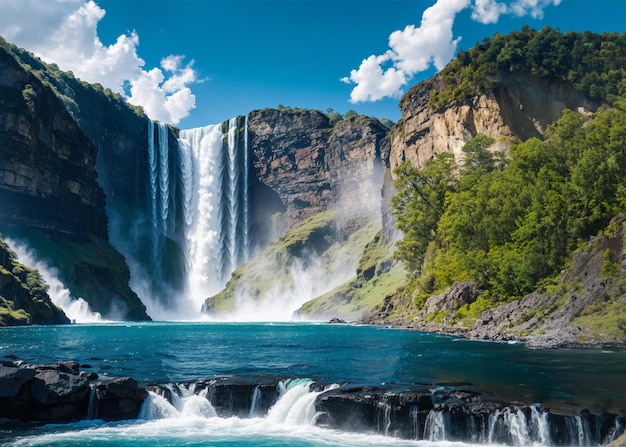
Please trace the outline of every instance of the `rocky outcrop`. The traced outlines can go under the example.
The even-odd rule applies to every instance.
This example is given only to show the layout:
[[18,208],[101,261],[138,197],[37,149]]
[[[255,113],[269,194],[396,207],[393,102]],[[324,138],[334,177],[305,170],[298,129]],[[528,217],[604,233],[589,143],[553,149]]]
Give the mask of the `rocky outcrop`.
[[49,365],[30,365],[20,361],[1,361],[0,366],[0,419],[24,421],[48,422],[67,422],[90,418],[111,421],[137,418],[142,403],[148,394],[145,389],[138,387],[135,380],[127,377],[108,380],[93,384],[89,382],[98,378],[94,372],[81,371],[78,363],[72,361]]
[[[462,146],[479,133],[493,138],[497,141],[520,142],[532,137],[542,137],[547,125],[559,118],[564,107],[574,110],[595,110],[598,105],[589,100],[567,83],[549,81],[524,73],[497,73],[494,78],[494,86],[490,91],[460,103],[453,103],[442,109],[436,109],[428,105],[432,90],[442,90],[444,86],[440,79],[420,84],[409,91],[401,100],[402,118],[394,127],[391,136],[391,148],[389,166],[392,170],[406,159],[417,166],[421,166],[439,152],[452,152],[458,162],[463,159]],[[495,144],[494,150],[502,150],[507,144]]]
[[[592,348],[607,347],[623,347],[626,343],[626,246],[626,214],[620,214],[614,218],[602,234],[592,238],[584,248],[574,253],[570,266],[562,272],[558,284],[532,293],[507,304],[495,305],[483,302],[486,308],[477,319],[457,314],[461,308],[466,309],[479,298],[482,292],[472,283],[456,283],[443,293],[429,297],[421,309],[416,309],[411,299],[401,293],[388,297],[378,309],[362,318],[361,322],[368,324],[389,324],[403,328],[460,335],[475,339],[524,342],[528,347],[549,348],[586,347]],[[406,315],[417,315],[407,319]]]
[[55,306],[46,292],[47,287],[37,272],[17,262],[14,255],[7,245],[0,238],[0,326],[11,325],[50,324],[66,324],[71,322],[59,307]]
[[309,110],[283,111],[271,109],[265,109],[249,113],[249,138],[255,176],[259,183],[276,193],[280,203],[275,202],[271,213],[284,212],[286,227],[290,228],[319,212],[331,209],[342,209],[347,219],[379,212],[380,188],[382,182],[381,156],[388,151],[387,129],[375,119],[358,116],[333,124],[328,117],[319,111]]
[[[307,422],[322,427],[347,431],[378,433],[382,435],[414,440],[447,441],[512,445],[605,445],[619,438],[624,431],[625,421],[623,415],[609,414],[593,414],[586,410],[573,414],[562,414],[557,408],[552,410],[521,402],[503,400],[461,388],[472,384],[424,384],[400,388],[351,384],[330,384],[326,382],[290,381],[283,378],[261,377],[238,378],[226,377],[180,383],[169,383],[139,387],[133,378],[126,377],[90,382],[76,361],[49,365],[28,365],[20,361],[1,361],[0,369],[0,424],[9,424],[16,421],[44,423],[96,419],[111,421],[135,419],[142,415],[186,412],[185,399],[193,398],[193,408],[202,407],[204,417],[227,417],[249,418],[269,415],[273,406],[294,386],[299,387],[298,392],[309,390],[309,394],[290,402],[289,412],[306,413],[316,416]],[[160,402],[153,410],[154,399],[147,399],[149,392],[160,395],[173,406],[167,411]],[[204,405],[199,399],[207,399]]]
[[586,248],[575,253],[570,266],[562,272],[558,285],[551,291],[538,291],[506,305],[486,310],[476,322],[468,336],[473,338],[499,340],[520,340],[533,347],[599,347],[622,346],[626,343],[626,321],[623,317],[626,307],[626,214],[621,214],[613,219],[604,233],[591,239]]
[[[128,284],[130,273],[124,259],[108,242],[108,221],[105,209],[105,195],[98,181],[97,165],[98,147],[85,133],[78,121],[80,109],[76,109],[74,117],[49,82],[43,82],[33,71],[32,67],[19,59],[7,44],[0,42],[0,95],[0,230],[6,235],[24,242],[36,251],[38,256],[59,270],[61,279],[76,297],[81,297],[90,304],[91,309],[104,315],[124,319],[143,320],[148,319],[143,305]],[[45,67],[30,55],[30,61],[43,67],[41,76],[46,77]],[[116,120],[113,113],[103,121]],[[69,77],[75,85],[81,85],[79,81]],[[97,119],[89,115],[89,120]]]

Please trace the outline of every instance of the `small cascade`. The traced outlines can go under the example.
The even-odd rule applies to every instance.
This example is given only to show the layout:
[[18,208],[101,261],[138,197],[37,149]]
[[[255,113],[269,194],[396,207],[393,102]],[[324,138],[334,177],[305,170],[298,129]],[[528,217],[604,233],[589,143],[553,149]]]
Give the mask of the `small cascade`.
[[88,403],[87,419],[92,420],[97,419],[98,414],[98,406],[96,396],[96,389],[94,385],[90,383],[90,393]]
[[310,391],[311,380],[305,379],[295,379],[282,382],[279,386],[279,391],[281,395],[278,401],[270,410],[266,418],[270,422],[291,425],[310,425],[314,424],[318,414],[315,407],[315,399],[324,391],[316,392]]
[[420,414],[418,405],[412,405],[409,414],[410,422],[411,426],[410,439],[416,439],[416,440],[420,438]]
[[257,385],[254,389],[252,395],[250,406],[249,415],[249,417],[253,417],[255,416],[261,402],[262,395],[261,388]]
[[546,411],[539,411],[535,406],[531,406],[530,410],[531,414],[530,424],[529,428],[531,439],[538,441],[541,445],[552,445],[550,433],[549,413]]
[[145,420],[183,418],[212,418],[217,417],[217,413],[205,395],[195,394],[192,389],[187,389],[174,385],[169,385],[168,388],[171,392],[172,403],[170,403],[165,397],[150,391],[148,396],[142,405],[138,419]]
[[442,441],[447,439],[447,427],[446,414],[441,411],[432,410],[428,414],[426,418],[423,439],[431,441]]
[[384,397],[382,402],[378,402],[377,417],[377,428],[380,433],[386,436],[389,436],[392,423],[392,406],[388,403]]

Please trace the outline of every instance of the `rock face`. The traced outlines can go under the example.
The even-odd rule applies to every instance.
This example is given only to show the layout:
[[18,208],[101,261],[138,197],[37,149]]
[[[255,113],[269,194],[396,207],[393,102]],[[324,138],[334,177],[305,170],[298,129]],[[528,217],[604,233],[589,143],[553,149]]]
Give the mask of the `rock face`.
[[441,81],[420,84],[407,93],[401,102],[402,118],[394,128],[391,137],[391,151],[389,159],[389,166],[392,170],[407,159],[417,166],[421,166],[436,154],[444,152],[452,152],[458,162],[463,159],[462,146],[479,133],[493,138],[497,141],[502,139],[513,142],[520,142],[532,137],[542,137],[547,125],[559,118],[564,108],[594,110],[599,106],[590,101],[567,84],[542,80],[536,77],[522,73],[505,74],[500,72],[494,77],[495,85],[491,91],[462,103],[452,104],[442,110],[433,109],[428,103],[432,90],[444,88]]
[[[75,117],[71,114],[49,83],[42,82],[24,62],[4,42],[0,42],[0,97],[0,231],[27,244],[37,252],[37,256],[59,270],[61,279],[76,297],[81,297],[90,304],[91,309],[106,316],[114,314],[116,318],[140,320],[148,319],[143,305],[128,285],[130,274],[124,259],[108,242],[108,221],[105,209],[105,195],[98,181],[97,160],[99,156],[97,144],[87,136],[77,119],[84,113],[83,124],[90,122],[92,127],[116,119],[113,113],[98,123],[94,111],[76,109]],[[70,79],[82,97],[87,104],[86,89],[79,81]],[[30,56],[29,62],[40,64],[45,77],[45,66]]]
[[104,210],[104,195],[97,182],[96,163],[96,149],[49,87],[45,86],[32,74],[21,67],[15,59],[4,50],[0,48],[0,89],[1,95],[0,124],[0,220],[4,227],[28,227],[42,230],[57,237],[79,240],[86,238],[88,233],[103,239],[107,237],[107,220]]
[[253,156],[253,166],[258,183],[274,191],[279,201],[274,203],[272,213],[284,212],[286,228],[290,228],[319,212],[334,208],[343,210],[347,219],[380,212],[380,189],[382,182],[382,154],[388,152],[387,129],[376,120],[358,116],[332,124],[327,116],[318,111],[307,110],[299,111],[285,111],[266,109],[252,112],[249,116],[249,139]]
[[86,375],[97,378],[95,374],[81,374],[78,363],[70,361],[51,365],[28,365],[21,361],[15,362],[2,361],[0,365],[0,418],[23,421],[52,422],[66,422],[89,418],[109,421],[131,419],[137,418],[142,403],[148,394],[145,389],[138,387],[135,380],[127,377],[108,380],[97,383],[92,391],[89,380]]

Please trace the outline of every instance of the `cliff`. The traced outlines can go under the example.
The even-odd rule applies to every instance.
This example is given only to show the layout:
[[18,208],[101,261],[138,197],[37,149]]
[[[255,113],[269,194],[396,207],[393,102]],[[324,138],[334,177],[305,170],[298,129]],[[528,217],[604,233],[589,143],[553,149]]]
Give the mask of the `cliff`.
[[[411,261],[413,269],[402,289],[386,297],[380,308],[362,321],[460,334],[486,339],[522,341],[534,346],[623,346],[626,342],[622,320],[626,318],[623,286],[624,272],[620,267],[619,232],[609,237],[622,224],[608,221],[623,209],[621,185],[626,178],[626,155],[622,146],[625,121],[623,97],[615,86],[626,76],[623,66],[626,34],[559,33],[548,28],[538,32],[525,27],[523,31],[487,39],[467,53],[463,52],[437,76],[412,88],[401,100],[402,118],[393,128],[383,198],[385,237],[390,240],[396,237],[391,202],[398,173],[392,171],[406,161],[426,173],[397,187],[429,189],[429,175],[439,175],[433,162],[439,154],[454,154],[453,169],[439,178],[443,201],[434,227],[427,233],[409,236],[406,255],[411,254],[412,242],[421,243],[423,251]],[[432,206],[423,196],[412,203],[397,201],[395,212],[405,213],[405,227],[412,217],[407,207],[424,205],[424,210]],[[589,248],[572,255],[579,243],[590,239]],[[490,143],[477,150],[476,136]],[[598,58],[598,50],[609,45],[613,49]],[[563,199],[556,217],[555,199]],[[613,272],[613,280],[606,277],[606,267]],[[472,156],[470,166],[464,165],[467,156]]]
[[61,272],[61,280],[69,287],[73,294],[86,300],[93,310],[106,316],[113,313],[119,317],[131,319],[146,319],[145,307],[128,285],[130,274],[124,260],[108,242],[107,217],[105,209],[105,196],[99,183],[96,167],[98,155],[97,148],[70,113],[50,83],[39,78],[30,66],[20,62],[10,46],[3,44],[0,49],[0,227],[5,234],[24,241]]
[[71,322],[62,311],[52,303],[47,293],[47,287],[38,272],[17,262],[15,255],[1,238],[0,240],[0,326],[39,324],[66,324]]
[[283,212],[286,229],[290,228],[319,212],[334,209],[340,210],[345,220],[380,214],[379,194],[382,177],[381,154],[388,152],[389,143],[387,137],[388,130],[378,120],[362,116],[357,116],[334,123],[323,113],[313,110],[284,111],[273,109],[265,109],[249,113],[249,139],[255,177],[261,185],[270,189],[276,194],[276,200],[271,212]]
[[[389,152],[388,129],[377,120],[360,115],[334,122],[319,111],[266,109],[252,112],[248,117],[249,140],[254,174],[251,187],[252,217],[257,221],[255,234],[265,234],[267,238],[260,246],[264,248],[256,257],[236,271],[225,290],[207,300],[205,309],[213,314],[241,312],[241,303],[245,302],[251,309],[266,302],[266,311],[277,301],[283,300],[283,306],[293,306],[290,312],[295,311],[304,301],[315,298],[354,276],[366,244],[371,241],[380,227],[380,190],[382,186],[382,157]],[[361,314],[375,306],[381,298],[373,298],[365,304],[358,299],[346,305],[342,316]],[[311,312],[301,312],[309,317]]]
[[462,149],[465,143],[480,133],[501,142],[494,149],[506,149],[509,143],[518,143],[533,137],[541,138],[549,124],[557,120],[564,109],[588,111],[595,111],[599,104],[578,91],[569,83],[544,79],[524,72],[499,72],[493,75],[491,88],[478,95],[440,107],[433,105],[430,99],[433,94],[444,89],[443,80],[438,76],[431,82],[425,82],[410,90],[401,100],[402,118],[394,127],[391,134],[391,151],[388,164],[392,170],[406,160],[417,166],[421,166],[437,154],[445,152],[452,152],[458,162],[465,158]]

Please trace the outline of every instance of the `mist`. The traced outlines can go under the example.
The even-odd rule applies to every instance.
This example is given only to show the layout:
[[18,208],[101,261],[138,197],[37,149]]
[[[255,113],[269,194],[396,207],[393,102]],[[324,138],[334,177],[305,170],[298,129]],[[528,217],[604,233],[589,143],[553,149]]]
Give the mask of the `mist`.
[[74,323],[91,323],[104,321],[100,313],[92,311],[88,303],[82,297],[73,297],[70,291],[60,279],[58,270],[50,266],[45,262],[37,257],[36,253],[25,244],[5,237],[5,241],[16,254],[19,262],[31,268],[38,270],[45,282],[49,287],[48,294],[53,303],[62,309],[69,319]]

